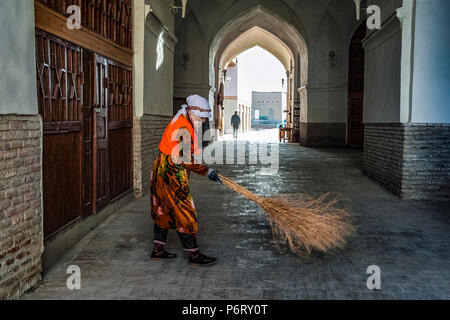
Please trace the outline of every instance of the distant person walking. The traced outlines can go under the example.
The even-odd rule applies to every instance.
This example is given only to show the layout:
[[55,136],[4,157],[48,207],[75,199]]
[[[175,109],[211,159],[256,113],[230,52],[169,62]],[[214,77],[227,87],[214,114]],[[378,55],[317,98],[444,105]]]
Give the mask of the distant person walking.
[[231,124],[233,127],[233,138],[237,139],[238,132],[241,122],[241,120],[236,111],[234,115],[231,118]]

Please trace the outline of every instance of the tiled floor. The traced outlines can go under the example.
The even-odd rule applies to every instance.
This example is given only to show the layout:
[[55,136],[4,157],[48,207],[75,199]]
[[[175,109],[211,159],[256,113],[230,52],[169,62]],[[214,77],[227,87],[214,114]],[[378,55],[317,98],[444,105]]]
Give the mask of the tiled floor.
[[[24,299],[450,299],[450,202],[433,203],[402,201],[362,174],[361,151],[346,149],[308,149],[296,145],[280,144],[280,170],[278,175],[262,176],[259,171],[261,166],[241,165],[218,165],[220,171],[260,195],[306,192],[315,195],[330,191],[340,192],[352,202],[352,212],[358,233],[350,240],[347,249],[329,254],[315,254],[309,258],[298,257],[288,252],[279,252],[272,243],[272,235],[264,213],[258,206],[220,185],[192,174],[191,186],[199,216],[199,242],[203,252],[219,257],[217,265],[206,268],[188,266],[187,257],[181,249],[175,233],[171,233],[167,247],[180,255],[173,261],[151,261],[150,256],[152,245],[152,224],[149,214],[149,196],[134,201],[106,220],[69,252],[45,275],[43,284],[34,292],[24,295]],[[66,286],[68,265],[78,265],[81,269],[81,290],[69,291]],[[381,269],[381,290],[372,291],[367,288],[366,281],[369,276],[366,272],[369,265],[378,265]]]

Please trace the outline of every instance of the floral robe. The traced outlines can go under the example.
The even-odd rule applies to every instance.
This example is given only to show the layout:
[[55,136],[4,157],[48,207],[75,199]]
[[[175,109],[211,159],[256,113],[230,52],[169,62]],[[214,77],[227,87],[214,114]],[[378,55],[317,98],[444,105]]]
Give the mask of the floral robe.
[[154,164],[151,176],[151,214],[154,221],[160,228],[167,229],[174,229],[181,233],[190,234],[196,234],[198,229],[197,222],[197,213],[195,209],[194,202],[188,188],[190,172],[192,171],[200,175],[206,176],[208,172],[209,168],[201,164],[187,163],[183,163],[179,165],[174,164],[170,156],[160,152]]

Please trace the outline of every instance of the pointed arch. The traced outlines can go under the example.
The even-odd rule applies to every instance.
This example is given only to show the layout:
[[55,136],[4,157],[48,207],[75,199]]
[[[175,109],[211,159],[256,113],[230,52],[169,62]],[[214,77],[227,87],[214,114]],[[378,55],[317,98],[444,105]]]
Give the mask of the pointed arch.
[[241,53],[253,47],[258,46],[266,50],[278,59],[284,66],[285,70],[289,70],[290,64],[294,57],[289,47],[270,32],[257,26],[256,26],[243,33],[229,44],[227,48],[223,52],[219,60],[219,68],[224,70],[229,62]]
[[[271,38],[273,42],[277,37],[275,42],[282,43],[291,51],[290,56],[295,57],[298,53],[301,57],[300,62],[301,66],[297,70],[301,71],[301,84],[306,85],[308,81],[308,50],[306,40],[295,25],[299,25],[299,19],[291,18],[289,22],[282,16],[275,11],[269,9],[261,4],[258,4],[233,17],[219,29],[214,34],[209,47],[209,78],[211,87],[215,87],[217,80],[217,71],[219,70],[220,60],[225,51],[235,39],[255,27],[259,27],[259,30],[269,30],[274,37]],[[282,63],[286,66],[289,73],[295,66],[296,59],[291,58],[289,64]],[[228,19],[227,13],[222,20]]]

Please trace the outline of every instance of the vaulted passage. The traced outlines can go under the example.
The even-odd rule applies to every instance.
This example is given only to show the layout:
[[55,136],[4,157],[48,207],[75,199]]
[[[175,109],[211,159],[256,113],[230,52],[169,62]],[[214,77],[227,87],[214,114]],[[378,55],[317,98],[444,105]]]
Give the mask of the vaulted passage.
[[[252,299],[355,298],[410,299],[449,298],[448,211],[450,195],[450,75],[448,14],[450,1],[408,0],[362,0],[360,11],[353,0],[66,0],[0,1],[0,250],[0,299],[15,299],[44,281],[44,285],[26,298],[60,298],[66,293],[66,266],[77,263],[83,270],[83,291],[70,291],[74,298],[139,298]],[[205,97],[196,99],[203,123],[202,159],[207,166],[198,170],[215,180],[215,168],[259,195],[339,193],[351,201],[351,213],[358,231],[339,255],[314,255],[308,260],[277,251],[266,215],[257,205],[203,177],[187,174],[181,166],[162,167],[155,176],[151,174],[163,134],[175,115],[193,94]],[[150,203],[151,182],[162,176],[177,204],[187,206],[191,220],[200,225],[198,239],[202,252],[219,257],[217,265],[208,270],[190,269],[178,243],[171,239],[167,246],[180,256],[171,262],[151,260],[153,241],[159,258],[164,241],[156,239],[150,215],[170,217],[173,226],[193,247],[197,238],[184,232],[162,196]],[[257,66],[279,87],[275,91],[254,89],[249,99],[240,99],[238,71],[245,63],[238,58],[257,47],[277,62],[281,74],[270,71],[267,65]],[[366,291],[367,265],[378,264],[387,279],[381,292]],[[238,141],[233,143],[231,117],[235,112],[241,117]],[[192,247],[191,262],[201,258]],[[272,130],[251,132],[264,124]]]

